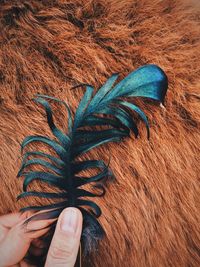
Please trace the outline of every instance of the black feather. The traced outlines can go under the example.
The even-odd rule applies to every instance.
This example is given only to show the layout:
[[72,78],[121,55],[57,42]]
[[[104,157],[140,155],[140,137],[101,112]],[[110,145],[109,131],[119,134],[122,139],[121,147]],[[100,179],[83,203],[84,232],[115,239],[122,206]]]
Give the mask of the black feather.
[[[37,95],[35,101],[43,106],[46,111],[48,125],[56,139],[55,141],[45,136],[30,136],[26,137],[21,146],[22,150],[31,143],[40,142],[46,144],[56,152],[57,157],[45,153],[41,151],[32,151],[24,153],[24,158],[18,176],[24,176],[23,193],[18,196],[18,199],[31,196],[53,199],[61,199],[61,201],[54,204],[42,206],[32,206],[24,207],[21,211],[33,210],[42,212],[31,217],[31,220],[57,218],[64,208],[69,207],[76,207],[80,209],[83,215],[83,226],[82,239],[85,253],[90,252],[96,245],[99,239],[103,237],[104,231],[97,219],[101,214],[101,208],[93,201],[84,199],[84,197],[102,197],[105,193],[105,186],[104,182],[114,175],[106,164],[101,160],[90,160],[80,161],[76,158],[94,148],[109,142],[119,142],[129,135],[131,130],[138,137],[138,128],[131,115],[130,110],[134,111],[139,115],[146,125],[148,138],[149,138],[149,126],[147,118],[143,111],[135,105],[129,102],[123,100],[123,98],[144,97],[150,98],[163,103],[168,85],[167,77],[163,71],[156,65],[145,65],[130,74],[124,79],[114,86],[118,76],[117,74],[112,75],[98,91],[95,95],[93,87],[89,85],[85,85],[86,89],[84,96],[80,102],[73,120],[70,109],[66,103],[55,98],[44,95]],[[49,101],[56,101],[65,106],[68,113],[68,133],[66,134],[55,126]],[[56,187],[62,191],[59,193],[37,192],[36,191],[28,192],[27,188],[33,180],[39,180]],[[80,177],[78,173],[92,168],[99,168],[99,173],[91,177]],[[46,167],[49,171],[25,171],[29,165],[40,165]],[[81,187],[91,183],[96,187],[98,193],[88,192]],[[96,126],[103,126],[103,129],[97,130]],[[35,158],[29,159],[31,156],[38,156]],[[55,223],[51,226],[55,228]]]

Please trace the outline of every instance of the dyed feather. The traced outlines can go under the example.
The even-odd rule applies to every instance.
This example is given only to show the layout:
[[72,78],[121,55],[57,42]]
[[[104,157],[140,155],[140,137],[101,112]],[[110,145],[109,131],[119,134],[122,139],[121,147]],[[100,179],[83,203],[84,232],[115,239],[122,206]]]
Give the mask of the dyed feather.
[[[130,111],[134,111],[139,115],[146,125],[148,138],[149,138],[149,125],[147,117],[139,107],[127,101],[123,100],[124,98],[143,97],[153,99],[163,103],[168,86],[167,76],[157,65],[146,65],[129,74],[125,79],[114,85],[119,75],[117,74],[112,75],[98,91],[94,95],[94,88],[89,85],[85,85],[86,89],[85,93],[80,102],[73,119],[70,109],[66,103],[58,99],[44,95],[37,95],[35,101],[43,106],[46,111],[47,121],[50,128],[56,140],[51,139],[45,136],[27,136],[21,145],[22,151],[31,143],[40,142],[48,146],[55,151],[58,157],[39,151],[32,151],[26,152],[23,156],[22,165],[17,176],[24,176],[23,189],[23,193],[18,196],[18,200],[25,197],[33,196],[51,199],[64,199],[53,204],[42,206],[32,206],[24,207],[21,211],[33,210],[42,212],[33,216],[31,220],[57,218],[64,208],[69,207],[76,207],[80,209],[83,215],[83,225],[82,240],[85,253],[89,252],[95,247],[98,240],[102,238],[104,233],[103,229],[99,223],[98,218],[101,214],[101,209],[96,203],[88,198],[100,197],[105,194],[105,181],[114,175],[107,164],[101,160],[77,160],[77,158],[94,148],[109,142],[120,142],[124,138],[129,136],[132,130],[136,138],[138,135],[138,128],[131,115]],[[68,114],[68,133],[66,134],[55,126],[52,114],[52,110],[49,102],[50,100],[58,102],[66,107]],[[62,192],[56,193],[28,191],[28,187],[35,179],[57,187]],[[99,169],[99,173],[90,177],[81,177],[78,173],[93,168]],[[31,165],[42,165],[50,171],[25,171]],[[97,189],[97,193],[91,192],[84,189],[85,184],[92,184]],[[55,222],[51,227],[55,229]],[[95,126],[104,126],[99,129]]]

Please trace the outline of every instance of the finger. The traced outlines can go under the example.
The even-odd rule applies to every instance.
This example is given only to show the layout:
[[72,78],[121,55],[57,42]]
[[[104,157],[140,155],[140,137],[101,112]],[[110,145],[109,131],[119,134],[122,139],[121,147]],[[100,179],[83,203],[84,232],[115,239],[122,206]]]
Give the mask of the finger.
[[46,262],[45,267],[73,267],[75,263],[78,252],[80,242],[80,238],[82,229],[82,214],[78,209],[74,208],[68,208],[63,211],[59,217],[56,228],[54,236],[51,243]]
[[37,257],[42,255],[44,251],[43,249],[32,246],[30,246],[29,251],[30,255],[36,256]]
[[[45,234],[49,229],[47,226],[47,221],[39,221],[37,227],[34,223],[34,229],[30,229],[30,224],[28,229],[21,223],[18,224],[9,230],[6,236],[1,243],[0,246],[1,264],[4,266],[11,266],[19,262],[23,259],[27,252],[29,248],[31,241],[35,238],[37,238]],[[37,230],[35,229],[39,229],[38,227],[44,228],[46,229]]]
[[22,221],[27,217],[27,213],[22,213],[24,214],[17,212],[19,213],[12,213],[5,215],[4,215],[0,217],[0,223],[3,227],[10,228],[14,226]]
[[31,244],[35,247],[40,248],[41,248],[41,249],[45,247],[45,242],[43,240],[39,239],[34,239]]
[[31,265],[27,262],[26,261],[22,261],[22,263],[21,261],[19,267],[36,267],[38,266]]
[[10,229],[3,227],[1,224],[0,227],[0,242],[2,242],[2,241],[6,236],[9,230]]
[[1,216],[0,219],[0,243],[5,238],[10,228],[11,228],[17,224],[23,221],[30,213],[28,212],[24,213],[12,213],[5,215]]
[[29,231],[24,233],[24,237],[25,235],[27,239],[31,242],[33,239],[38,238],[42,236],[47,233],[50,229],[50,227],[45,227],[44,229],[38,230]]
[[30,253],[32,255],[37,257],[43,254],[44,252],[44,250],[46,246],[45,242],[40,238],[36,238],[38,239],[33,239],[33,241],[31,243],[28,253]]
[[23,261],[21,262],[20,263],[20,267],[30,267],[27,262]]
[[[38,230],[45,228],[52,224],[53,222],[57,220],[58,219],[50,219],[48,220],[42,220],[34,221],[30,221],[27,223],[25,222],[24,226],[27,232],[31,231]],[[23,225],[22,226],[23,228]]]

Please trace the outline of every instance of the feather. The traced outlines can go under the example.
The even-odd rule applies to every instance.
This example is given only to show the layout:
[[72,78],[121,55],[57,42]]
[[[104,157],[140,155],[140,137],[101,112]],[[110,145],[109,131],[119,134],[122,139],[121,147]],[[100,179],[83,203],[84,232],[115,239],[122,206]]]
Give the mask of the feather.
[[[85,85],[86,90],[79,104],[74,116],[73,121],[69,106],[64,102],[56,98],[43,95],[36,95],[35,101],[45,108],[48,124],[56,140],[40,135],[26,137],[21,145],[22,152],[30,143],[40,142],[48,146],[56,152],[57,156],[53,156],[40,151],[30,151],[25,153],[23,159],[22,164],[17,177],[24,176],[23,191],[18,197],[19,199],[31,196],[52,199],[61,199],[61,201],[53,204],[42,206],[32,206],[24,207],[21,211],[33,210],[42,212],[31,217],[31,220],[57,218],[64,208],[71,206],[79,208],[83,215],[83,226],[82,239],[84,247],[86,253],[92,250],[96,245],[99,239],[103,238],[104,232],[102,226],[98,223],[98,218],[101,214],[101,209],[93,200],[83,199],[86,197],[102,197],[105,193],[105,181],[114,176],[108,165],[101,160],[78,160],[77,158],[94,148],[110,142],[119,142],[130,135],[131,130],[137,138],[138,134],[138,129],[136,124],[131,115],[131,111],[136,112],[146,125],[148,138],[149,138],[149,125],[147,117],[141,109],[134,104],[130,103],[127,99],[137,97],[143,97],[153,99],[163,103],[168,85],[167,77],[161,68],[155,65],[146,65],[129,74],[129,75],[114,86],[119,74],[113,74],[95,94],[93,86]],[[68,134],[57,128],[54,123],[50,101],[56,101],[64,105],[68,113]],[[28,191],[28,187],[35,179],[57,187],[62,192],[56,193]],[[98,174],[88,177],[80,177],[78,173],[95,167],[99,170]],[[41,165],[50,171],[26,171],[27,167],[31,165]],[[81,187],[87,184],[92,184],[94,189],[98,192],[89,192]],[[31,156],[37,156],[37,158],[28,159]],[[95,126],[102,126],[99,130]]]

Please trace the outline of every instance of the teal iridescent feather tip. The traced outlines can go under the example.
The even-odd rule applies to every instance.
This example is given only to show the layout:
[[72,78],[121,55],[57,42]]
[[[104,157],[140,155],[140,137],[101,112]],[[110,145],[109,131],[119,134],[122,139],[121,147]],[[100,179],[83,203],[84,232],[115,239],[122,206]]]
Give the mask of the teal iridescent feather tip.
[[[22,211],[32,210],[41,212],[34,215],[30,220],[48,219],[57,218],[64,208],[71,206],[79,208],[83,215],[83,222],[82,241],[85,253],[90,252],[96,245],[97,241],[103,237],[104,231],[97,218],[101,215],[101,209],[96,203],[88,198],[100,197],[105,194],[105,182],[113,175],[108,165],[102,160],[90,159],[92,160],[80,160],[80,156],[94,148],[109,142],[119,142],[130,135],[131,130],[137,138],[138,134],[138,129],[136,124],[131,115],[131,111],[136,112],[146,125],[148,137],[149,137],[149,125],[147,117],[139,107],[127,100],[136,97],[143,97],[156,100],[163,103],[168,86],[168,80],[166,75],[162,69],[155,65],[146,65],[134,71],[121,81],[115,85],[118,75],[114,73],[95,94],[94,89],[91,85],[84,85],[86,90],[80,102],[73,118],[71,111],[67,103],[56,98],[43,95],[37,95],[35,101],[43,106],[46,111],[47,121],[55,139],[39,135],[26,137],[21,145],[22,151],[31,143],[39,142],[44,144],[54,150],[57,156],[46,153],[42,151],[26,151],[23,156],[23,161],[17,177],[24,176],[23,189],[23,193],[18,196],[18,200],[22,198],[31,196],[59,200],[49,205],[24,207]],[[57,128],[54,123],[50,101],[56,101],[65,106],[68,113],[68,134]],[[34,180],[38,180],[58,188],[61,192],[46,192],[28,191],[28,187]],[[94,176],[86,177],[81,176],[80,173],[89,169],[97,169],[98,173]],[[34,171],[27,168],[33,165],[39,165],[45,167],[46,171]],[[87,184],[92,184],[93,191],[87,191],[83,186]],[[54,222],[50,232],[52,237],[56,222]],[[45,239],[50,242],[51,237]]]

